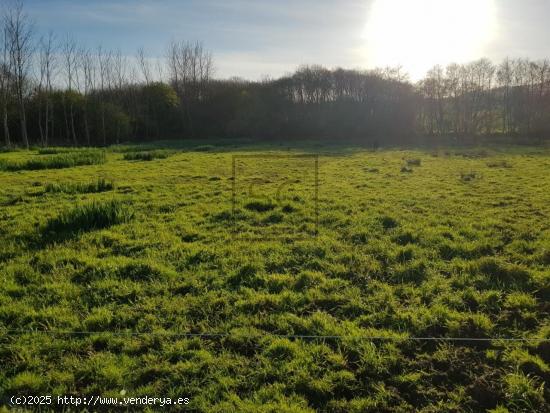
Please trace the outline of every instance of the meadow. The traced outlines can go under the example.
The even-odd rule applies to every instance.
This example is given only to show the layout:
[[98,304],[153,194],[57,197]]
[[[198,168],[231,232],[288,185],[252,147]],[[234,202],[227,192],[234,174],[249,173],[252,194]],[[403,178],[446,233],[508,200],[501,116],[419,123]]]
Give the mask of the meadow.
[[101,149],[54,148],[0,153],[0,400],[4,406],[9,395],[73,395],[190,397],[190,412],[550,412],[550,149],[542,147],[450,147],[423,149],[380,149],[308,143],[279,145],[213,144],[118,146]]

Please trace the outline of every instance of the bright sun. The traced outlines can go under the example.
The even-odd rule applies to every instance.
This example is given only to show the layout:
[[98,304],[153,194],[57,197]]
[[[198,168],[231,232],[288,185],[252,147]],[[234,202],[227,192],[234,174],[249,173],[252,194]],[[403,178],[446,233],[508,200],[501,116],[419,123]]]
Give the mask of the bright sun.
[[373,67],[402,65],[414,80],[421,78],[429,68],[436,64],[444,65],[453,62],[463,62],[481,57],[484,49],[495,33],[496,19],[495,0],[374,0],[370,8],[364,35],[366,42],[365,58],[368,66]]

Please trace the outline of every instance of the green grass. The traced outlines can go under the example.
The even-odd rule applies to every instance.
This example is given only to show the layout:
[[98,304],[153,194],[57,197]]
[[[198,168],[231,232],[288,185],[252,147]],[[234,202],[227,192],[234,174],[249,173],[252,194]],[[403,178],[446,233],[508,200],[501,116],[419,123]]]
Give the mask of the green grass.
[[[411,341],[406,337],[511,338],[550,338],[549,308],[550,294],[550,151],[531,147],[451,148],[368,151],[361,148],[304,144],[216,146],[219,150],[198,151],[196,142],[179,147],[160,144],[107,148],[102,163],[57,169],[0,169],[0,349],[0,399],[19,394],[88,395],[117,396],[124,389],[127,396],[190,397],[192,411],[381,412],[549,412],[550,349],[548,342],[464,341]],[[68,156],[88,150],[49,155],[20,150],[0,154],[2,164],[20,164],[52,156]],[[170,156],[151,163],[126,161],[120,154],[161,150],[175,151]],[[316,210],[314,161],[287,156],[302,153],[320,153]],[[233,155],[281,155],[281,157],[239,157],[234,180],[232,174]],[[225,333],[226,335],[198,338],[177,333]],[[288,335],[321,335],[325,338],[293,338]]]
[[107,228],[113,225],[127,222],[133,217],[133,213],[126,204],[118,200],[112,200],[105,202],[95,202],[79,205],[65,211],[55,217],[48,220],[45,225],[42,231],[45,237],[49,239],[61,239],[71,235],[79,234],[83,232],[99,229]]
[[36,152],[37,154],[42,155],[63,154],[67,153],[84,152],[97,152],[97,149],[93,148],[85,147],[46,147],[42,148],[38,148]]
[[95,150],[79,151],[60,153],[49,155],[33,156],[20,160],[0,160],[0,170],[11,171],[54,169],[71,168],[76,166],[93,165],[104,163],[106,158],[104,152]]
[[146,151],[150,151],[157,150],[164,146],[157,144],[140,144],[138,145],[113,145],[109,147],[109,151],[116,153],[142,152]]
[[200,145],[195,147],[194,150],[198,152],[208,152],[213,150],[217,148],[213,145],[207,144],[209,145]]
[[100,178],[98,180],[86,183],[76,183],[72,182],[58,183],[47,183],[45,187],[45,192],[50,193],[80,194],[95,193],[104,192],[113,190],[115,186],[113,182]]
[[421,159],[417,158],[414,158],[410,159],[406,159],[406,162],[408,166],[420,166],[421,164]]
[[141,161],[150,161],[154,159],[164,159],[173,154],[173,151],[161,150],[149,150],[151,151],[132,152],[128,152],[124,153],[123,158],[125,160],[136,161],[134,160]]

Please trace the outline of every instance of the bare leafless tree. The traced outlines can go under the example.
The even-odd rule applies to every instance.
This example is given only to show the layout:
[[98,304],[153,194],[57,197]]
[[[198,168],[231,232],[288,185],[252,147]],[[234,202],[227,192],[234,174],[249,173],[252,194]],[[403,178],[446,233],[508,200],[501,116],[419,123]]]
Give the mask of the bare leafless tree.
[[[112,79],[112,85],[114,86],[114,90],[116,98],[119,104],[122,104],[123,94],[122,92],[124,87],[126,86],[128,73],[128,62],[127,57],[122,54],[119,49],[113,56],[112,61],[112,69],[111,73]],[[120,141],[120,131],[121,127],[118,117],[116,120],[116,128],[115,138],[117,145]]]
[[28,148],[29,144],[27,129],[25,101],[26,95],[28,91],[27,83],[29,70],[31,63],[33,51],[32,42],[33,30],[33,26],[28,16],[24,11],[23,4],[21,0],[14,0],[5,11],[4,22],[8,41],[9,53],[11,63],[10,65],[13,72],[15,92],[17,100],[21,129],[21,137],[23,145]]
[[101,123],[102,137],[103,145],[107,145],[106,127],[105,112],[105,99],[104,95],[107,88],[110,83],[111,59],[111,52],[105,52],[100,45],[97,52],[97,59],[99,66],[99,75],[100,103]]
[[420,82],[419,86],[425,100],[424,121],[425,126],[430,135],[445,133],[447,132],[445,122],[445,104],[447,97],[446,83],[443,68],[438,65],[429,70],[425,78]]
[[501,91],[501,112],[502,132],[507,133],[511,130],[511,120],[512,116],[511,111],[511,93],[513,70],[512,64],[509,58],[505,58],[498,67],[496,75],[497,84]]
[[83,116],[86,140],[89,147],[91,143],[91,138],[88,117],[88,107],[89,95],[95,88],[96,67],[94,58],[89,50],[81,49],[79,54],[81,63],[80,64],[83,74],[83,93],[84,97]]
[[146,85],[150,84],[152,80],[151,69],[150,63],[147,59],[145,55],[144,48],[140,47],[137,52],[137,62]]
[[[65,123],[67,135],[71,137],[76,146],[78,143],[75,125],[75,118],[74,97],[72,93],[74,89],[78,84],[78,49],[76,41],[71,36],[67,35],[63,44],[62,50],[66,84],[69,94],[64,100]],[[67,117],[66,101],[68,97],[69,103],[69,113]]]
[[[55,72],[56,65],[55,44],[55,35],[50,31],[46,37],[41,37],[39,44],[39,70],[38,93],[39,102],[38,113],[38,119],[41,142],[43,146],[48,146],[50,131],[50,123],[52,116],[53,109],[51,100],[51,96],[53,89],[53,79]],[[44,110],[44,115],[41,114]]]
[[160,82],[167,82],[167,79],[165,79],[166,73],[166,68],[162,61],[159,59],[157,59],[155,65],[157,73],[157,80]]
[[4,135],[5,143],[7,147],[11,146],[10,132],[8,120],[8,104],[12,83],[12,70],[10,54],[9,37],[6,27],[1,31],[2,37],[2,53],[0,56],[2,60],[0,63],[0,96],[2,108],[2,114]]
[[127,81],[128,61],[126,57],[122,53],[119,49],[112,57],[112,66],[113,70],[111,72],[112,80],[112,84],[114,87],[114,89],[119,91],[123,89]]
[[194,136],[193,124],[191,110],[192,104],[204,100],[206,87],[212,76],[214,71],[213,59],[211,53],[205,50],[201,42],[197,42],[193,43],[172,41],[169,45],[167,53],[167,64],[170,76],[170,81],[178,94],[183,105],[189,127],[190,134]]
[[[145,56],[144,48],[139,48],[137,52],[137,62],[144,80],[147,88],[150,85],[152,80],[150,63]],[[145,102],[145,110],[147,118],[151,117],[150,116],[151,109],[150,107],[149,94],[145,92],[144,96]],[[149,122],[145,122],[145,136],[149,137]]]
[[549,113],[548,112],[548,106],[545,101],[546,96],[548,92],[548,88],[550,84],[550,61],[546,59],[537,62],[537,75],[536,82],[538,86],[538,90],[536,98],[536,118],[537,128],[543,127],[547,119],[545,119],[545,112]]

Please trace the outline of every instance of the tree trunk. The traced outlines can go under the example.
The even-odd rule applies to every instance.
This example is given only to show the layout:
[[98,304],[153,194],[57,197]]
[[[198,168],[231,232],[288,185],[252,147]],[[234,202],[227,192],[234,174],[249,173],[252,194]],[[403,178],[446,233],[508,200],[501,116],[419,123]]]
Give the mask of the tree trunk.
[[21,135],[24,146],[28,149],[29,149],[29,144],[27,131],[26,116],[25,109],[22,96],[18,99],[20,100],[19,105],[20,113]]
[[38,104],[38,123],[40,136],[40,140],[41,144],[43,147],[45,146],[44,141],[45,143],[43,126],[42,117],[42,106],[40,102]]
[[74,114],[73,105],[71,101],[70,110],[71,127],[71,131],[74,145],[77,146],[78,146],[74,122]]
[[11,147],[10,131],[9,130],[8,117],[7,106],[4,102],[3,109],[3,120],[4,134],[6,145],[7,147]]
[[55,136],[55,118],[54,107],[52,103],[50,101],[50,112],[52,116],[51,117],[51,135],[52,137]]
[[89,146],[91,146],[91,143],[90,134],[88,121],[87,112],[86,106],[84,109],[84,123],[86,138],[88,147]]
[[120,143],[119,139],[120,133],[120,123],[117,119],[116,137],[116,144],[119,144]]
[[45,135],[44,146],[48,146],[49,130],[49,105],[50,107],[49,99],[46,99],[45,119]]
[[102,101],[101,107],[102,129],[103,145],[106,146],[107,146],[107,142],[105,124],[105,111],[104,104]]
[[193,125],[190,110],[190,102],[187,102],[186,106],[185,104],[187,118],[189,125],[190,134],[191,138],[192,138],[196,137],[194,135]]
[[65,136],[66,140],[69,140],[70,138],[69,123],[67,112],[67,107],[65,98],[63,98],[62,105],[63,103],[63,108],[65,128]]

